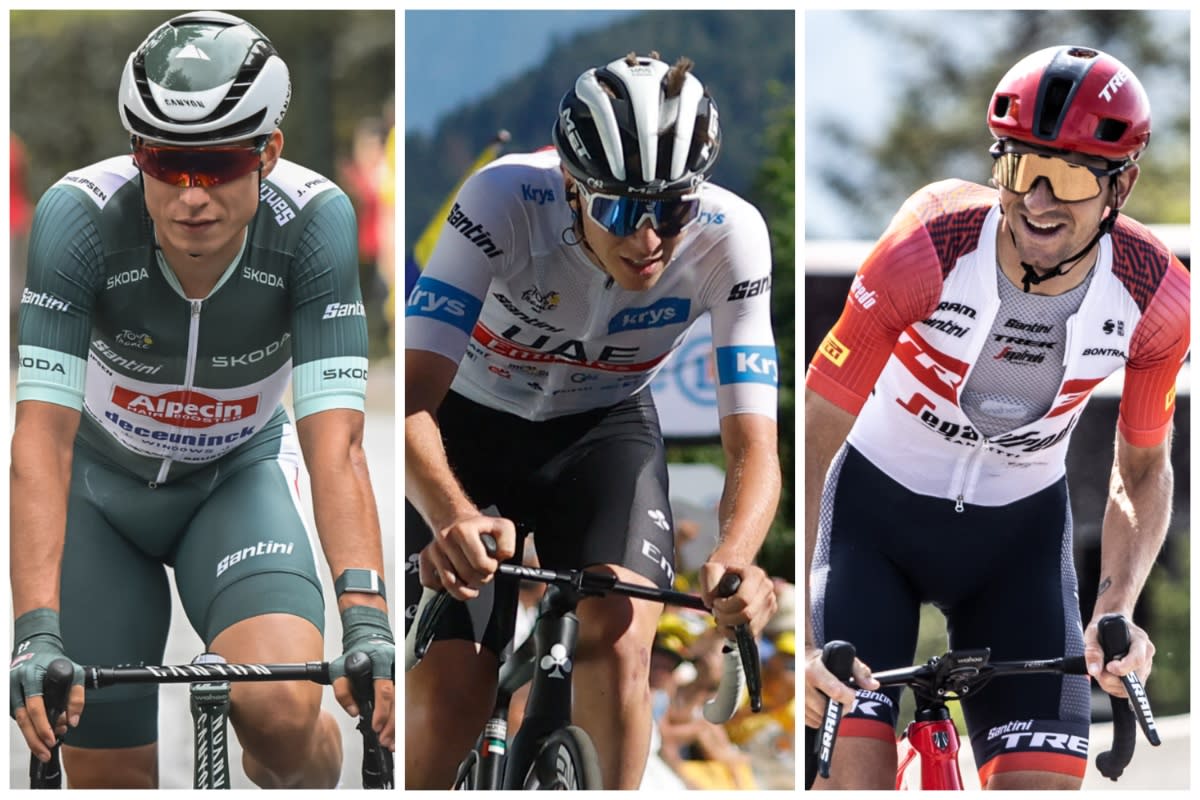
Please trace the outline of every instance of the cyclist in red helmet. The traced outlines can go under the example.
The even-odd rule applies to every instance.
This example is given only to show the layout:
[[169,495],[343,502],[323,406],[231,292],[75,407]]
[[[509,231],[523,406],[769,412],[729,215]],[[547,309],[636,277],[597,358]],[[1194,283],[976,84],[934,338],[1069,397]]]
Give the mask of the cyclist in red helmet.
[[[806,563],[811,580],[806,632],[806,721],[818,725],[825,693],[851,706],[830,781],[817,781],[820,788],[891,788],[896,772],[896,694],[880,692],[869,671],[908,665],[914,656],[920,604],[932,602],[946,614],[951,647],[990,647],[996,660],[1057,653],[1085,656],[1091,676],[1110,694],[1124,695],[1118,676],[1134,671],[1145,680],[1155,649],[1146,632],[1132,624],[1129,655],[1104,665],[1095,624],[1107,612],[1131,613],[1166,533],[1173,489],[1169,457],[1176,375],[1189,347],[1189,275],[1177,258],[1142,225],[1118,213],[1130,196],[1151,130],[1150,102],[1138,79],[1116,58],[1091,48],[1063,46],[1041,50],[1021,60],[1001,79],[988,107],[994,189],[953,179],[929,185],[907,200],[856,275],[844,311],[814,355],[806,380]],[[1085,770],[1090,710],[1086,677],[1040,677],[994,685],[962,704],[982,785],[988,788],[1079,788]],[[1125,370],[1112,476],[1102,531],[1101,578],[1090,623],[1084,628],[1078,606],[1065,467],[1069,437],[1096,385],[1121,367]],[[820,662],[820,646],[838,638],[857,646],[858,693],[837,683]]]

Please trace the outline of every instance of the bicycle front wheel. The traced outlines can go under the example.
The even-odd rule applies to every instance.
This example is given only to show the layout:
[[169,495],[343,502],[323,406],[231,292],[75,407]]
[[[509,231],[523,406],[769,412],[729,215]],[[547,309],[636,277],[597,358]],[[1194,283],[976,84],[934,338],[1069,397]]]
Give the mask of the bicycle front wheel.
[[583,730],[574,725],[551,732],[539,745],[533,762],[522,786],[526,790],[598,790],[603,788],[599,763],[595,747],[590,738]]

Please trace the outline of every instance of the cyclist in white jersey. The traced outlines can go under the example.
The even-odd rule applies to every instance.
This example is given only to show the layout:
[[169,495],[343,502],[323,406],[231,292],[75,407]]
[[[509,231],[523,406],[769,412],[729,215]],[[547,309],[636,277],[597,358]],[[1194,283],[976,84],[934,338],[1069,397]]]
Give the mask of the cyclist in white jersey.
[[[1125,696],[1119,675],[1149,675],[1154,647],[1145,631],[1131,624],[1132,647],[1124,658],[1104,664],[1096,624],[1107,613],[1131,614],[1167,530],[1172,491],[1170,452],[1175,378],[1189,347],[1188,272],[1144,226],[1119,215],[1138,177],[1137,160],[1150,139],[1150,101],[1136,77],[1114,57],[1086,47],[1053,47],[1028,55],[1003,76],[988,106],[995,190],[953,179],[926,186],[906,202],[856,276],[842,315],[814,356],[806,381],[806,555],[811,605],[806,622],[806,723],[816,728],[827,695],[846,703],[848,717],[830,781],[817,781],[817,788],[892,788],[896,770],[895,695],[879,692],[869,672],[908,665],[914,654],[920,603],[933,602],[945,613],[952,647],[989,647],[995,660],[1083,654],[1091,677],[1108,693]],[[1090,711],[1086,678],[1072,676],[1014,680],[962,703],[984,788],[1079,788],[1085,768]],[[1124,377],[1112,475],[1102,531],[1101,580],[1090,624],[1080,622],[1064,461],[1070,436],[1094,387],[1121,367]],[[823,668],[819,647],[838,638],[856,645],[858,697]]]
[[[393,747],[394,648],[383,585],[380,527],[362,447],[367,342],[357,278],[354,217],[346,195],[321,176],[283,159],[280,129],[292,91],[287,68],[265,35],[239,18],[213,11],[178,16],[155,29],[126,60],[118,106],[133,152],[71,172],[46,192],[35,216],[20,325],[16,420],[13,438],[11,551],[15,644],[10,672],[10,709],[34,755],[46,761],[55,738],[42,701],[41,680],[50,661],[65,656],[77,665],[63,732],[65,767],[71,787],[157,787],[157,687],[114,687],[85,696],[79,664],[161,663],[172,609],[165,566],[173,566],[180,602],[206,649],[234,664],[323,661],[324,602],[314,548],[299,508],[300,454],[309,470],[317,532],[338,593],[343,654],[329,664],[337,699],[348,711],[355,708],[343,667],[348,653],[371,657],[377,706],[372,724],[384,746]],[[341,776],[341,733],[334,717],[320,708],[321,688],[311,683],[239,683],[232,691],[231,719],[243,748],[246,776],[262,787],[334,787]],[[295,422],[280,403],[292,380]]]
[[[780,483],[776,444],[777,364],[770,322],[770,252],[765,223],[752,205],[707,181],[721,144],[716,106],[683,58],[675,66],[632,54],[582,74],[560,104],[553,149],[501,158],[468,179],[455,201],[429,263],[408,299],[406,315],[406,536],[411,570],[406,599],[410,612],[424,586],[444,587],[460,601],[476,598],[514,548],[514,519],[531,525],[544,567],[597,566],[630,581],[669,586],[673,577],[673,540],[662,439],[648,386],[699,314],[711,313],[727,481],[720,508],[721,541],[701,571],[702,590],[724,627],[747,621],[759,631],[775,607],[770,581],[753,561],[775,511]],[[596,740],[606,788],[636,788],[649,747],[648,654],[660,609],[647,602],[603,599],[583,601],[574,717]],[[504,640],[485,609],[472,623],[472,603],[443,628],[425,660],[406,676],[406,779],[409,787],[446,787],[487,716],[495,686],[496,655]],[[716,600],[713,589],[726,570],[744,577],[737,596]],[[479,541],[488,532],[501,543],[496,560],[488,556]],[[481,513],[495,503],[499,517]]]

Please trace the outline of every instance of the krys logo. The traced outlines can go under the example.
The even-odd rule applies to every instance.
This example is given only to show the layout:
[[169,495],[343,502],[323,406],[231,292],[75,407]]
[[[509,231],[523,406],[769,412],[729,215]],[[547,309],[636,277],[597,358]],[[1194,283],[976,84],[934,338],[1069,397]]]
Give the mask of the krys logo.
[[613,334],[623,331],[654,328],[687,322],[690,311],[690,298],[673,298],[667,297],[645,307],[630,308],[619,312],[609,321],[608,333]]
[[209,427],[217,424],[239,421],[252,416],[258,408],[258,395],[242,399],[219,400],[199,392],[176,390],[157,395],[151,395],[117,386],[113,390],[112,403],[132,413],[151,418],[162,423],[189,428]]

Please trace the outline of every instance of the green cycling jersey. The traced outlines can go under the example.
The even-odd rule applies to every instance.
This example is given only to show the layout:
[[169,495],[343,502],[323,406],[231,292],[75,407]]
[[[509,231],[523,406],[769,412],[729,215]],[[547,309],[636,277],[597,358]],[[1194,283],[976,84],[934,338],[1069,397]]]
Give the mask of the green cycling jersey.
[[365,316],[358,285],[355,218],[349,200],[329,179],[285,159],[260,184],[260,202],[242,249],[206,298],[189,298],[157,248],[137,168],[126,155],[109,159],[68,174],[49,189],[38,204],[31,236],[27,284],[21,296],[17,401],[38,400],[82,410],[79,437],[121,466],[152,483],[164,483],[234,454],[249,440],[276,437],[287,416],[277,413],[290,380],[296,419],[330,408],[363,409],[368,364]]

